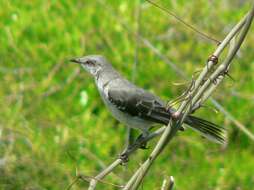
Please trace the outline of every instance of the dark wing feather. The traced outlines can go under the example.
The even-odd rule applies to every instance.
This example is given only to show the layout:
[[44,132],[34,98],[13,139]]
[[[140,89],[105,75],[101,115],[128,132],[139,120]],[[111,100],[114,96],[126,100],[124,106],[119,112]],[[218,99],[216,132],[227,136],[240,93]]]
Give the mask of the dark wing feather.
[[[121,111],[129,114],[133,116],[137,116],[145,120],[146,120],[167,125],[170,119],[171,115],[174,110],[167,110],[161,100],[155,96],[141,89],[137,88],[131,88],[125,89],[117,88],[113,88],[108,91],[108,97],[111,102]],[[191,128],[196,130],[202,134],[202,135],[211,140],[218,143],[224,143],[226,140],[226,135],[224,129],[208,121],[192,116],[187,116],[185,123],[189,125]]]
[[130,115],[139,117],[145,120],[148,120],[156,123],[167,124],[168,124],[170,117],[170,112],[167,111],[163,103],[163,102],[153,95],[143,90],[138,88],[132,89],[123,89],[119,88],[121,89],[110,89],[108,92],[108,97],[111,103],[112,103],[121,111],[130,114]]

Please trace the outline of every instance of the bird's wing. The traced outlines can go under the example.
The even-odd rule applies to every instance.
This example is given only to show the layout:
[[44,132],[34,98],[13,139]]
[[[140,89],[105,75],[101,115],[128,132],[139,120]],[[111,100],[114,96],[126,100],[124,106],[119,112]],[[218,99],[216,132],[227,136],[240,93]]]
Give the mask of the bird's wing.
[[152,94],[143,90],[144,89],[136,88],[129,88],[125,89],[119,88],[113,88],[108,91],[108,97],[109,101],[113,104],[121,111],[137,117],[157,123],[166,124],[168,124],[170,117],[170,113],[165,107],[161,100]]

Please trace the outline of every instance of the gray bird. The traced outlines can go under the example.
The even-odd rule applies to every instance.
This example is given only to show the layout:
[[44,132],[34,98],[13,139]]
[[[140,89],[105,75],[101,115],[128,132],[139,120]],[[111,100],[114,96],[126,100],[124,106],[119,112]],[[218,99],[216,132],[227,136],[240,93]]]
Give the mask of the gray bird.
[[[165,103],[158,97],[141,88],[136,86],[121,76],[112,66],[105,57],[98,55],[91,55],[83,57],[71,59],[71,61],[79,64],[94,77],[97,88],[104,102],[115,118],[128,127],[138,129],[142,131],[143,137],[147,136],[149,133],[149,129],[156,124],[160,124],[167,125],[175,111],[173,108],[169,109],[167,108]],[[205,120],[191,115],[188,115],[184,122],[190,128],[198,132],[203,136],[214,142],[222,144],[226,141],[226,137],[224,128]]]

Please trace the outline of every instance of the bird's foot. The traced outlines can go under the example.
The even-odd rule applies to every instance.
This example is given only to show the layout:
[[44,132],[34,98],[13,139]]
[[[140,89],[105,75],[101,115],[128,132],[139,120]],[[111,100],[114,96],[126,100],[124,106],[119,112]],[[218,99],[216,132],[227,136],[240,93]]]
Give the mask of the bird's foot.
[[139,135],[137,139],[136,139],[134,143],[139,144],[140,144],[140,147],[138,148],[143,149],[148,149],[147,144],[147,142],[141,142],[144,141],[145,137],[146,139],[146,135],[142,134],[140,135]]
[[121,165],[125,165],[129,160],[129,156],[127,152],[128,151],[125,151],[119,155],[119,159],[123,160],[122,161]]
[[185,127],[182,126],[178,129],[181,131],[185,131]]
[[147,149],[148,149],[146,141],[145,143],[141,144],[140,149],[144,149],[142,150]]
[[124,150],[119,156],[119,157],[122,161],[122,165],[123,165],[129,161],[129,155],[133,150],[137,148],[144,149],[148,149],[147,144],[148,143],[144,141],[147,136],[147,135],[142,134],[137,137],[137,139],[133,142],[135,143],[129,144],[128,145]]

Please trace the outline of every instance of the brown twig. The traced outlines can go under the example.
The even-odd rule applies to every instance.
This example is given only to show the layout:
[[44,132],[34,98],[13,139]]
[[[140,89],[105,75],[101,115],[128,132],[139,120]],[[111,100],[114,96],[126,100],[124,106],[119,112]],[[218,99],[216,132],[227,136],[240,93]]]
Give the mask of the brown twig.
[[181,23],[193,31],[197,33],[204,38],[214,42],[217,44],[218,44],[222,43],[218,40],[205,33],[188,23],[174,13],[159,5],[152,1],[148,0],[145,0],[154,6],[165,12],[175,18]]

